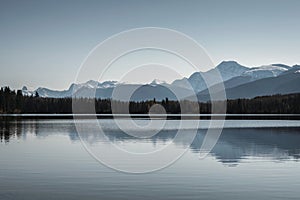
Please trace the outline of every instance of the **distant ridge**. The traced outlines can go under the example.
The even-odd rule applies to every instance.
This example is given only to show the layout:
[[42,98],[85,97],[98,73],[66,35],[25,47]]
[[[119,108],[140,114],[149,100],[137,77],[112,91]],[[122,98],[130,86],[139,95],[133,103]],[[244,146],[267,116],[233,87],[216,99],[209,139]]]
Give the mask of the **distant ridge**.
[[[250,98],[261,95],[286,94],[293,92],[300,92],[297,86],[299,83],[299,73],[296,72],[300,69],[298,65],[292,67],[282,64],[277,64],[265,65],[258,67],[247,67],[242,65],[235,61],[223,61],[213,69],[205,72],[195,72],[190,77],[186,77],[182,79],[175,80],[170,84],[160,80],[155,79],[150,84],[136,84],[120,83],[116,81],[111,81],[99,82],[92,80],[79,84],[75,83],[71,84],[69,88],[61,91],[48,89],[49,88],[38,88],[32,91],[28,90],[25,85],[22,89],[23,95],[33,95],[37,92],[42,97],[64,98],[73,96],[81,97],[111,98],[113,90],[116,88],[121,88],[124,92],[132,90],[134,88],[140,88],[132,95],[131,99],[137,101],[150,100],[154,98],[161,100],[168,97],[170,100],[185,99],[197,92],[198,97],[203,100],[209,99],[208,88],[217,88],[218,84],[220,84],[215,77],[216,72],[219,72],[223,80],[226,91],[227,97],[231,99],[240,98]],[[208,87],[203,77],[206,79],[213,80],[211,84]],[[175,92],[180,95],[175,96]]]

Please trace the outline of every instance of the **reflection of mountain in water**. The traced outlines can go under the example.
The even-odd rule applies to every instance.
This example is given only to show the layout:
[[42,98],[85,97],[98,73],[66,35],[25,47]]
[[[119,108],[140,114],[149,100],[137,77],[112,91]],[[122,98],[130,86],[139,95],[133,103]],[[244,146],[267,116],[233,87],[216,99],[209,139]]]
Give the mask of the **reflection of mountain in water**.
[[[279,161],[290,159],[297,160],[300,158],[300,128],[246,128],[242,129],[224,129],[222,134],[217,144],[211,152],[211,155],[215,157],[218,161],[232,165],[233,164],[237,164],[243,160],[252,157],[264,159],[269,159]],[[1,142],[9,143],[12,139],[26,139],[27,134],[34,134],[39,140],[49,136],[58,135],[64,135],[69,137],[73,141],[78,141],[79,138],[72,120],[50,120],[46,121],[38,120],[19,121],[0,121],[0,136]],[[160,132],[151,138],[145,139],[138,139],[123,133],[120,130],[114,129],[105,134],[109,141],[113,142],[120,141],[131,142],[146,141],[154,144],[159,143],[164,143],[173,139],[177,132],[176,130],[165,130]],[[197,135],[190,147],[191,151],[198,154],[205,135],[205,130],[199,130]],[[92,139],[100,141],[104,139],[98,134],[94,134]],[[177,143],[179,149],[184,143]],[[187,129],[185,134],[190,134]],[[84,136],[80,135],[85,140]]]
[[[224,163],[237,163],[244,159],[248,157],[269,158],[275,160],[296,159],[300,159],[300,129],[296,128],[260,128],[262,129],[254,128],[256,129],[250,128],[252,129],[224,129],[222,134],[218,142],[214,148],[211,153],[220,161]],[[190,148],[195,152],[199,152],[199,143],[202,143],[203,136],[201,136],[199,133]]]

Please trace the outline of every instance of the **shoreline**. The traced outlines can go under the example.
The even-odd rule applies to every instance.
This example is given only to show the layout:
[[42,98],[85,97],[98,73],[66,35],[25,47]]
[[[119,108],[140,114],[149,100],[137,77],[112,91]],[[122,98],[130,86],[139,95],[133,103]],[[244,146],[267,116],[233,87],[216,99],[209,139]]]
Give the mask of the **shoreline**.
[[209,119],[214,120],[220,120],[224,119],[229,120],[300,120],[300,114],[150,114],[152,115],[146,114],[0,114],[0,119],[75,119],[107,119],[120,118],[127,119],[131,118],[138,119],[155,119],[159,120],[163,119],[172,120],[179,120],[177,119],[186,120],[202,120],[200,119],[207,120]]

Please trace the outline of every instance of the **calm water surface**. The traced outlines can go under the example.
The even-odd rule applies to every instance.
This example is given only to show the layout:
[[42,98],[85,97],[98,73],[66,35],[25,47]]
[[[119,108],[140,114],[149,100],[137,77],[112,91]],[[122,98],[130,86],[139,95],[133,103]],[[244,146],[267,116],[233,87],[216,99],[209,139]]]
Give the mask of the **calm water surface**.
[[[199,130],[193,143],[184,155],[179,160],[169,167],[153,173],[135,175],[118,172],[106,167],[91,157],[83,147],[79,138],[72,120],[21,120],[17,121],[0,121],[0,199],[101,199],[105,200],[116,199],[221,199],[299,199],[300,193],[300,127],[300,123],[296,121],[228,121],[219,141],[210,154],[204,159],[199,159],[199,149],[205,135],[205,129]],[[139,148],[143,150],[165,145],[173,139],[176,133],[176,129],[169,128],[148,139],[134,139],[111,126],[111,120],[102,120],[111,129],[106,134],[111,142],[122,145],[130,149]],[[176,127],[178,121],[168,121],[170,127]],[[94,142],[98,145],[105,145],[100,137]],[[182,148],[182,144],[175,144],[173,148]]]

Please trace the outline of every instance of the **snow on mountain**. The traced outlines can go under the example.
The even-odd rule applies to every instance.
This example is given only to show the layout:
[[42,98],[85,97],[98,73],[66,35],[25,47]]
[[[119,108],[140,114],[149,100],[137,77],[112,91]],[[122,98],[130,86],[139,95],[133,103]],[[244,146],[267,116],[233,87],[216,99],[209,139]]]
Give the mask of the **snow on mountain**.
[[69,97],[69,96],[71,93],[71,91],[67,90],[61,91],[53,90],[45,88],[41,88],[42,87],[38,88],[38,89],[34,91],[34,93],[36,92],[38,93],[40,97],[45,97],[60,98]]
[[[281,64],[274,64],[270,65],[266,65],[259,67],[251,68],[243,73],[241,76],[237,76],[230,79],[222,83],[224,86],[226,90],[245,84],[262,79],[280,76],[281,75],[286,73],[290,73],[292,68],[289,66]],[[223,87],[220,87],[220,83],[210,87],[210,90],[206,89],[199,92],[199,96],[208,96],[210,91],[219,92],[216,90],[218,90]]]
[[[249,98],[253,98],[258,96],[269,95],[281,94],[300,93],[300,73],[297,73],[297,71],[300,71],[300,66],[292,66],[288,70],[284,70],[279,74],[273,74],[274,76],[258,79],[259,80],[250,81],[244,80],[252,77],[246,76],[242,76],[233,78],[228,81],[224,82],[226,94],[227,99]],[[210,95],[208,91],[204,90],[197,94],[199,101],[206,101],[210,100]],[[232,81],[236,81],[238,78],[241,84],[233,83],[232,85]],[[215,91],[217,95],[221,91]],[[271,67],[271,72],[273,69]]]
[[97,88],[112,88],[116,87],[119,83],[116,81],[104,81],[106,82],[98,83]]
[[264,78],[273,77],[275,77],[288,70],[290,67],[285,65],[279,64],[275,64],[271,65],[266,65],[259,67],[252,68],[243,73],[242,76],[250,76],[252,80],[256,80]]
[[169,84],[162,80],[156,79],[155,79],[150,83],[149,84],[149,85],[154,86],[159,86],[157,85],[166,86],[168,87],[170,84]]
[[[286,65],[280,64],[265,65],[260,67],[249,68],[241,65],[234,61],[223,61],[215,68],[205,72],[195,72],[190,77],[176,80],[171,85],[165,82],[157,79],[154,79],[150,84],[143,84],[133,85],[129,83],[122,83],[115,81],[110,81],[100,82],[92,80],[82,83],[74,83],[66,90],[59,91],[41,87],[35,90],[30,90],[26,87],[22,88],[23,95],[31,96],[38,92],[41,97],[50,97],[57,98],[72,97],[73,93],[77,97],[88,97],[107,98],[111,98],[112,92],[116,87],[120,86],[124,92],[133,87],[142,87],[134,94],[133,99],[138,100],[145,100],[152,99],[155,97],[158,99],[168,97],[169,99],[173,99],[174,95],[171,91],[175,91],[179,92],[181,97],[190,96],[192,91],[199,92],[204,95],[207,93],[207,88],[219,84],[221,80],[223,79],[226,90],[235,87],[262,79],[276,77],[287,74],[300,74],[300,66],[296,65],[292,67]],[[208,79],[209,85],[204,81]],[[220,75],[222,79],[218,78],[215,78]]]
[[284,72],[281,74],[279,75],[284,75],[288,74],[299,73],[300,69],[300,65],[295,65],[293,66],[289,69],[289,70]]
[[[175,86],[176,86],[190,89],[191,87],[197,92],[201,91],[207,88],[207,84],[205,80],[211,84],[208,86],[211,86],[218,83],[222,80],[225,81],[230,79],[234,77],[242,75],[245,71],[249,70],[250,69],[246,67],[241,65],[234,61],[222,61],[217,67],[206,72],[196,72],[192,74],[189,78],[185,78],[176,80],[171,84]],[[220,75],[222,77],[221,78],[216,76]]]
[[97,89],[101,89],[114,88],[119,83],[116,81],[106,81],[101,83],[93,80],[91,80],[84,83],[74,84],[76,83],[70,84],[72,85],[68,88],[70,89],[60,91],[58,90],[53,90],[46,88],[39,87],[39,88],[33,91],[29,91],[25,85],[22,89],[22,91],[23,95],[30,96],[38,92],[39,96],[43,97],[62,98],[67,97],[71,97],[73,93],[74,94],[75,94],[79,91],[85,91],[90,90],[88,91],[93,91]]
[[34,92],[29,90],[28,89],[26,86],[23,86],[22,89],[22,94],[25,96],[30,96],[34,95]]
[[223,61],[214,69],[213,69],[209,71],[217,70],[219,71],[221,76],[222,76],[223,80],[224,81],[228,80],[232,78],[240,75],[249,70],[249,68],[241,65],[235,61]]
[[[85,88],[97,89],[100,88],[113,88],[119,83],[116,81],[108,81],[100,82],[92,80],[88,81],[84,83],[78,84],[74,84],[74,85],[77,91],[80,88],[84,87]],[[73,89],[74,91],[74,88]]]
[[[279,64],[265,65],[258,67],[250,68],[243,66],[238,63],[234,61],[223,61],[215,68],[206,72],[196,72],[187,79],[187,78],[176,80],[171,84],[181,87],[187,88],[188,85],[191,85],[193,89],[197,92],[204,91],[209,87],[211,87],[220,83],[220,78],[215,78],[218,73],[220,74],[224,82],[226,88],[234,87],[239,85],[258,80],[270,77],[276,77],[283,73],[290,71],[291,67],[283,64]],[[206,85],[204,78],[210,82],[209,86]]]
[[166,84],[166,82],[162,80],[156,79],[155,79],[149,84],[155,85],[162,84]]

